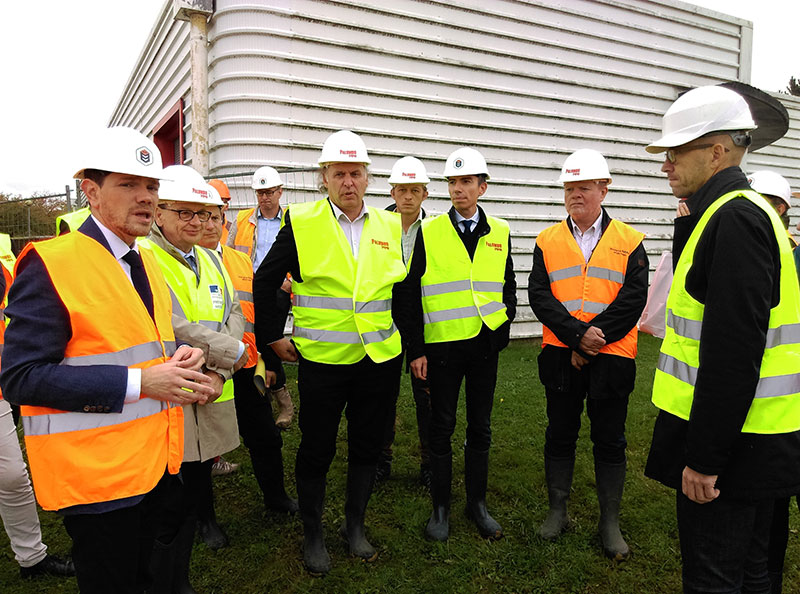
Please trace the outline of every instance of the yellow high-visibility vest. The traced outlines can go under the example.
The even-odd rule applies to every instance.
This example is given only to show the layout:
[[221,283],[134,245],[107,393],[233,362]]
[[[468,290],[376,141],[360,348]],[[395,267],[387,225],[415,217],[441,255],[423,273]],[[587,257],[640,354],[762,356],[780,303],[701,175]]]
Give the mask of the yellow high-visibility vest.
[[686,277],[693,263],[697,244],[711,217],[727,202],[738,197],[745,197],[766,212],[772,223],[780,254],[780,301],[770,312],[765,350],[761,361],[759,381],[742,430],[746,433],[769,434],[788,433],[800,429],[800,288],[789,243],[785,238],[785,230],[774,208],[759,194],[751,190],[731,192],[720,197],[706,210],[688,240],[678,261],[666,306],[666,331],[654,380],[652,401],[657,407],[685,420],[690,417],[699,365],[699,352],[705,306],[693,298],[686,289]]
[[426,343],[434,343],[464,340],[477,336],[484,323],[493,331],[509,319],[502,299],[506,262],[509,252],[509,225],[505,220],[486,216],[491,231],[479,239],[472,259],[447,214],[423,220],[420,231],[423,235],[426,261],[426,270],[421,279],[421,289],[424,324],[424,338]]
[[85,207],[75,211],[66,213],[57,217],[55,221],[56,227],[56,236],[61,235],[61,225],[62,221],[66,224],[70,232],[78,229],[83,223],[90,216],[91,212],[89,207]]
[[399,215],[367,207],[357,260],[354,255],[327,200],[292,205],[291,222],[303,282],[292,281],[294,323],[293,334],[294,342],[303,357],[312,361],[331,364],[349,364],[357,362],[366,355],[378,364],[400,355],[402,339],[391,317],[392,286],[406,277],[406,269],[403,262],[401,240],[402,228]]

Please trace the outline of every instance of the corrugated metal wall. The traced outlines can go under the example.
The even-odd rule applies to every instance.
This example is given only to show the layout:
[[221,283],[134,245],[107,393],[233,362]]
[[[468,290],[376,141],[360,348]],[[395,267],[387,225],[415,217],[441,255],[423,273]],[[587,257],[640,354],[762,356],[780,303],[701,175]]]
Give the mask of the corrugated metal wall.
[[[446,156],[460,145],[474,146],[485,154],[493,179],[482,203],[488,213],[510,220],[521,305],[513,333],[517,336],[540,335],[540,328],[527,305],[527,280],[536,234],[564,216],[562,193],[556,181],[563,158],[579,147],[594,148],[606,154],[614,179],[606,204],[611,214],[645,232],[653,266],[661,250],[668,249],[674,201],[656,158],[642,148],[659,134],[661,115],[682,89],[727,80],[750,80],[751,23],[676,1],[612,0],[463,0],[458,2],[401,0],[391,2],[338,0],[245,1],[219,0],[209,31],[210,165],[214,175],[251,171],[262,164],[298,168],[315,164],[323,139],[332,131],[348,127],[362,135],[371,154],[375,179],[367,200],[378,207],[389,202],[386,178],[394,160],[409,153],[424,160],[433,179],[427,210],[440,213],[450,207],[441,173]],[[181,94],[189,101],[187,25],[166,20],[155,33],[112,121],[148,130]],[[785,140],[749,157],[750,168],[776,168],[800,188],[800,101],[790,100],[794,126]],[[290,177],[285,195],[291,202],[318,198],[311,176]],[[191,113],[186,107],[188,140]]]

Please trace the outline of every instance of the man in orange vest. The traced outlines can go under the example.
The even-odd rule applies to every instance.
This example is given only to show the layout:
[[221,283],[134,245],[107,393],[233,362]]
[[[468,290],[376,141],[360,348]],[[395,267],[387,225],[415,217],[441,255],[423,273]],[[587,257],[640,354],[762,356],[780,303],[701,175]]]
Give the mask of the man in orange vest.
[[[246,254],[252,260],[252,268],[255,273],[271,248],[281,227],[284,213],[280,206],[283,183],[277,170],[268,166],[263,166],[254,172],[251,187],[256,192],[257,207],[240,211],[230,229],[226,245]],[[294,413],[294,407],[291,396],[285,384],[285,375],[281,366],[277,366],[277,380],[271,391],[271,395],[277,403],[279,412],[276,424],[280,429],[286,429],[290,426]],[[279,315],[286,319],[291,305],[290,299],[291,281],[287,278],[278,291],[277,303]]]
[[137,246],[136,239],[150,232],[162,170],[160,152],[149,139],[133,129],[120,127],[103,130],[92,142],[77,175],[93,214],[76,232],[46,241],[29,244],[20,255],[6,313],[10,321],[6,331],[1,382],[5,398],[21,406],[30,466],[37,500],[45,510],[59,510],[72,541],[78,585],[82,593],[142,593],[149,584],[148,566],[156,533],[174,520],[165,512],[182,490],[176,477],[183,455],[183,403],[204,402],[215,394],[208,376],[201,372],[203,352],[185,345],[176,347],[169,290],[152,253]]
[[219,241],[223,244],[226,244],[232,224],[227,218],[225,214],[228,210],[231,199],[230,191],[226,183],[220,179],[213,179],[208,182],[219,194],[224,204],[222,208],[223,216],[222,214],[223,220],[222,235]]
[[638,320],[646,302],[649,266],[642,234],[625,224],[611,218],[601,206],[612,180],[604,157],[595,150],[580,149],[565,160],[559,182],[563,182],[567,219],[542,231],[537,239],[528,290],[531,307],[543,326],[543,348],[538,360],[539,375],[546,391],[548,424],[545,437],[545,469],[550,505],[548,516],[538,532],[543,539],[555,540],[568,524],[566,506],[572,482],[576,445],[585,398],[591,426],[597,491],[600,508],[599,530],[605,554],[616,560],[626,559],[630,552],[619,530],[619,508],[625,480],[626,458],[625,422],[629,395],[634,388]]
[[[285,490],[281,432],[275,423],[268,397],[262,396],[256,388],[254,377],[259,354],[256,347],[254,329],[254,305],[252,297],[253,270],[250,259],[243,253],[220,244],[223,227],[224,208],[219,207],[219,215],[212,206],[212,216],[205,224],[199,245],[217,252],[223,258],[223,263],[231,278],[245,316],[247,320],[243,339],[248,348],[249,358],[245,366],[233,374],[234,388],[234,402],[240,435],[249,451],[256,479],[262,491],[265,507],[271,510],[286,513],[295,513],[298,509],[296,500],[288,497]],[[266,381],[267,386],[274,384],[276,373],[268,370]],[[277,359],[272,349],[265,356]],[[278,364],[273,362],[269,367],[274,368]]]

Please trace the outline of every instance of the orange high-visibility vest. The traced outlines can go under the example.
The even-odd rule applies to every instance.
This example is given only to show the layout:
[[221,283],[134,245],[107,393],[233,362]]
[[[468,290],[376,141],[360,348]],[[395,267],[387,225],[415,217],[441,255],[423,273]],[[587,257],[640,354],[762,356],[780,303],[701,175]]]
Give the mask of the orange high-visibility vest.
[[222,234],[220,240],[221,245],[226,245],[229,234],[229,231],[232,225],[231,222],[224,218],[222,229]]
[[239,211],[237,218],[237,232],[234,241],[234,249],[247,255],[252,261],[253,245],[254,244],[255,226],[249,220],[255,211],[255,208]]
[[239,299],[243,313],[246,319],[243,341],[247,346],[249,355],[245,368],[253,367],[258,361],[258,352],[256,347],[254,329],[254,308],[252,288],[253,278],[252,263],[246,255],[228,246],[222,245],[222,251],[223,263],[229,274],[233,283],[233,287]]
[[[613,302],[624,283],[630,254],[638,247],[645,235],[625,224],[613,219],[600,239],[587,264],[566,220],[547,228],[537,237],[537,244],[542,251],[552,293],[576,319],[588,322],[604,310]],[[601,347],[600,352],[634,359],[637,352],[637,328],[636,324],[621,340]],[[543,344],[567,348],[548,327],[543,326]]]
[[[27,450],[36,497],[43,509],[56,510],[76,505],[103,502],[147,493],[155,487],[167,468],[172,475],[178,473],[183,456],[183,414],[181,406],[143,396],[135,402],[124,404],[121,413],[71,412],[45,407],[25,406],[21,408]],[[175,351],[170,293],[155,257],[146,248],[140,251],[153,296],[155,322],[115,258],[105,247],[82,233],[74,232],[51,240],[29,244],[20,255],[21,262],[29,251],[35,251],[42,260],[58,296],[68,311],[71,328],[71,336],[60,364],[78,366],[111,364],[128,367],[147,368],[167,361]]]
[[[0,357],[1,357],[4,345],[4,335],[6,326],[4,312],[7,297],[9,289],[13,281],[13,272],[15,260],[10,248],[10,237],[6,253],[3,253],[3,248],[0,248],[0,266],[5,282],[5,291],[0,302]],[[0,400],[2,400],[2,392],[0,392]]]

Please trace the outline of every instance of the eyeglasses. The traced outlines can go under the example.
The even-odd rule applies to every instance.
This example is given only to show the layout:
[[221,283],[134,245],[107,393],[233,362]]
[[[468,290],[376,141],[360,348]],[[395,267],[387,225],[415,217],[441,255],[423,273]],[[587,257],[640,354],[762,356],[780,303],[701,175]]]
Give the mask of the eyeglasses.
[[282,189],[280,188],[274,188],[270,189],[260,189],[256,191],[257,196],[261,197],[262,196],[267,197],[265,198],[270,198]]
[[196,215],[200,222],[205,223],[212,217],[212,213],[206,210],[196,211],[185,209],[173,209],[162,206],[158,206],[163,210],[168,210],[177,213],[180,220],[186,222],[190,222]]
[[[718,143],[707,143],[703,144],[668,149],[665,153],[666,158],[669,162],[675,164],[677,156],[683,153],[709,148],[714,146]],[[727,153],[731,150],[726,147],[723,147]]]

